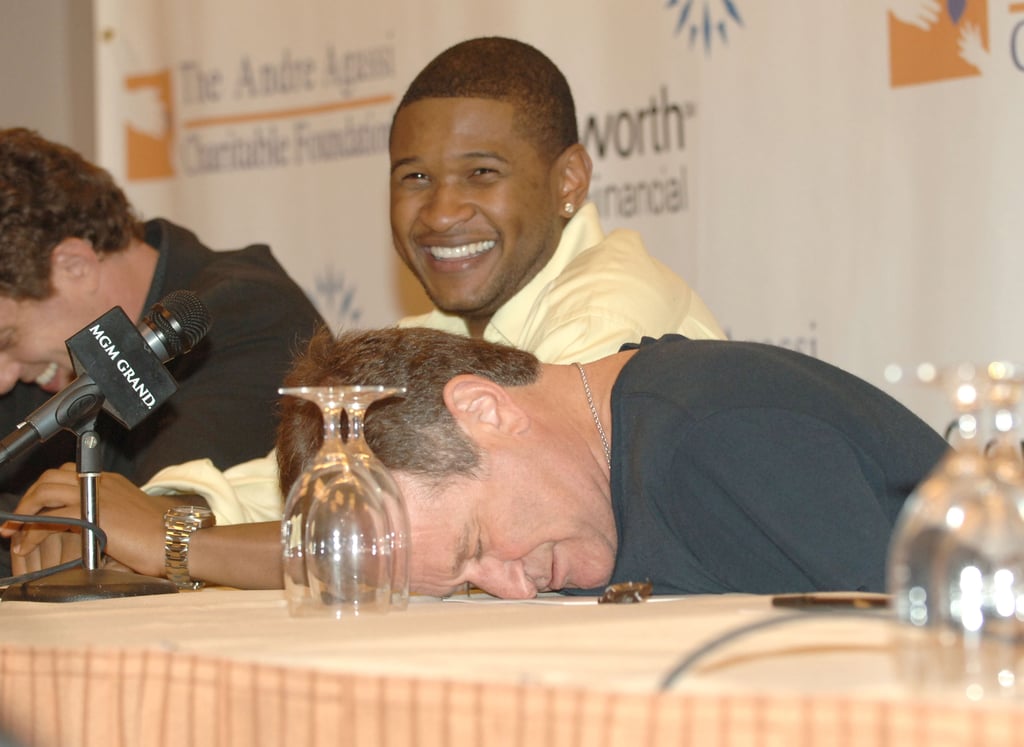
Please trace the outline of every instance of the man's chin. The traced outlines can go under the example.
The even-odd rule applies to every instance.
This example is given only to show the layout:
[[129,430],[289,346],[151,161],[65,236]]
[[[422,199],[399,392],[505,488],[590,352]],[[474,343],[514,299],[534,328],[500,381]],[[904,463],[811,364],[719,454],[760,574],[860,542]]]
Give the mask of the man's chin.
[[470,292],[464,289],[456,289],[443,292],[433,289],[428,295],[432,302],[437,308],[445,313],[464,317],[467,321],[476,320],[489,320],[497,310],[504,303],[505,299],[496,299],[492,296],[477,292]]

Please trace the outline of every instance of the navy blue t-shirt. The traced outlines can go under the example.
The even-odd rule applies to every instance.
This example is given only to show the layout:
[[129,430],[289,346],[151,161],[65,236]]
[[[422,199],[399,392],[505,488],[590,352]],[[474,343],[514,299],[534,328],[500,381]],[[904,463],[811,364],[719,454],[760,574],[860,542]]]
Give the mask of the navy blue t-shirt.
[[893,524],[906,497],[940,459],[948,446],[932,428],[887,394],[859,378],[812,357],[770,345],[721,341],[693,341],[671,334],[657,341],[648,338],[618,376],[612,395],[612,503],[618,530],[617,561],[611,582],[652,580],[656,593],[775,593],[820,590],[884,590],[887,547]]

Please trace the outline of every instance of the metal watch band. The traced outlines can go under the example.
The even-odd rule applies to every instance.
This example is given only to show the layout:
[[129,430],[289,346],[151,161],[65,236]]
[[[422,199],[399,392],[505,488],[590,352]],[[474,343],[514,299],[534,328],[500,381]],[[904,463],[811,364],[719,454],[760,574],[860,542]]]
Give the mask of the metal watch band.
[[205,507],[187,506],[176,506],[166,511],[164,515],[165,539],[165,571],[167,578],[180,589],[196,590],[202,588],[204,582],[191,578],[188,561],[190,541],[195,531],[215,525],[215,518],[211,510]]

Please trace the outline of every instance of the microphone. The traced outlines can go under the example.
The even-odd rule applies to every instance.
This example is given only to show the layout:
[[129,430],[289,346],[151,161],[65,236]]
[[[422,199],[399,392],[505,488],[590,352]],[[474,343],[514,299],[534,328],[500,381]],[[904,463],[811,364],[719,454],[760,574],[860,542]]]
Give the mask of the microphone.
[[189,291],[179,290],[170,293],[152,307],[149,314],[135,327],[120,306],[113,308],[66,341],[67,346],[77,377],[63,389],[25,418],[14,431],[0,442],[0,465],[15,458],[64,429],[71,430],[89,422],[103,409],[130,430],[177,391],[177,384],[163,364],[169,360],[192,349],[208,332],[211,322],[208,309],[196,295]]
[[177,290],[170,293],[152,307],[149,315],[140,322],[137,328],[147,345],[160,359],[164,363],[191,350],[208,333],[211,323],[209,311],[195,293],[185,290]]

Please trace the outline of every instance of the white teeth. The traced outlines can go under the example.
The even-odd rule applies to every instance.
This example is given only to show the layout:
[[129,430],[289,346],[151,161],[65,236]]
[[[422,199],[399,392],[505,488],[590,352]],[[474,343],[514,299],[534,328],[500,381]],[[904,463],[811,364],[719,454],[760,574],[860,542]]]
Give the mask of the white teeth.
[[39,386],[45,386],[51,382],[58,372],[58,365],[52,361],[42,374],[41,374],[35,379],[35,383]]
[[428,250],[433,257],[440,260],[457,259],[469,258],[486,252],[493,248],[496,242],[493,240],[487,240],[454,247],[444,247],[438,246],[428,247]]

